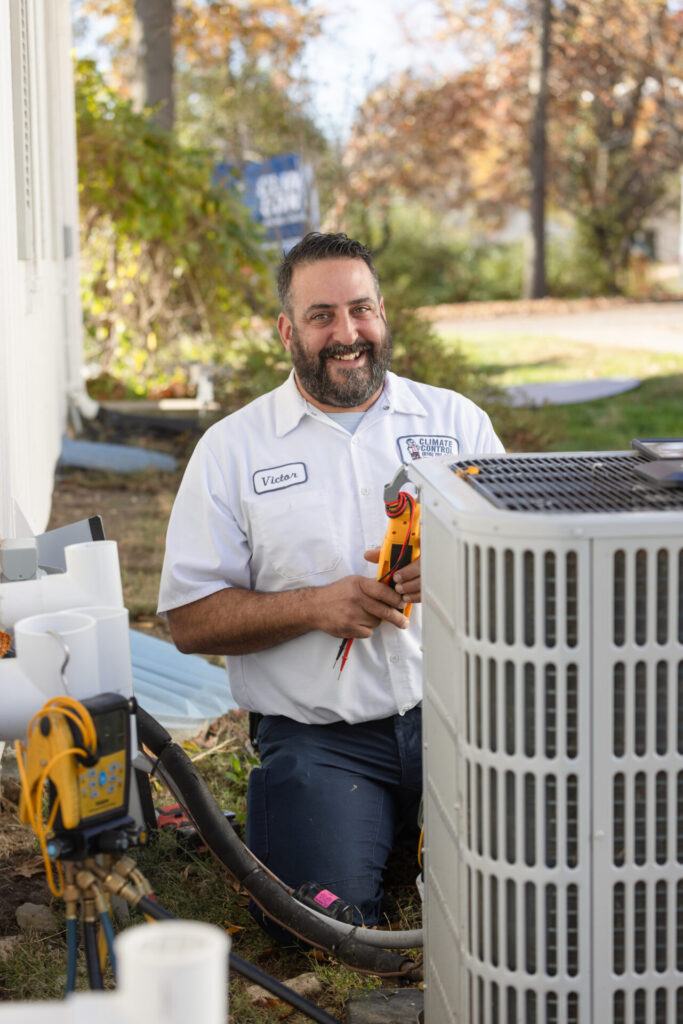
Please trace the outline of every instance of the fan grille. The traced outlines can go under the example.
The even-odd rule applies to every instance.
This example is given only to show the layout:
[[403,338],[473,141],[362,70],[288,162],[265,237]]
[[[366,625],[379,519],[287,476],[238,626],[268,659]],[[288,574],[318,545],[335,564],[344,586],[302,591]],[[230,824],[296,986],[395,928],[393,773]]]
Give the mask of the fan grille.
[[[636,468],[650,461],[642,453],[626,451],[613,453],[592,453],[489,457],[455,462],[449,465],[453,472],[462,476],[496,507],[515,511],[534,512],[547,514],[569,512],[599,513],[679,510],[683,509],[683,487],[676,488],[653,485],[637,473]],[[479,471],[473,474],[472,467]]]

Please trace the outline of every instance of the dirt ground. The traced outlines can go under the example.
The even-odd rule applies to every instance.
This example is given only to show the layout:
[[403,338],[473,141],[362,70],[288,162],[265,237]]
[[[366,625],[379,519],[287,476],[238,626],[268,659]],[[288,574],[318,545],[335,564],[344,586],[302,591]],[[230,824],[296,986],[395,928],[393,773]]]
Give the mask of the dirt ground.
[[37,852],[33,834],[29,829],[19,823],[17,815],[19,788],[15,780],[6,776],[11,767],[11,762],[3,760],[2,798],[0,802],[0,937],[17,934],[16,909],[24,903],[49,904],[52,899],[45,878],[42,858]]

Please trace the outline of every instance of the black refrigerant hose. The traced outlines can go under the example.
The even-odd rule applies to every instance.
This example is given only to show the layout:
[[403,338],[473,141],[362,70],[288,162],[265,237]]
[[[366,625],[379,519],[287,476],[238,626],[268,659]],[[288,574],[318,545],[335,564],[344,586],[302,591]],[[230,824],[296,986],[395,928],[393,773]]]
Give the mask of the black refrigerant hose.
[[98,930],[96,921],[86,920],[83,925],[83,937],[89,986],[93,990],[102,990],[104,986],[99,956],[98,943]]
[[139,739],[158,759],[165,775],[173,782],[174,791],[208,847],[267,915],[293,934],[311,945],[323,949],[352,969],[385,977],[396,977],[413,981],[422,980],[422,968],[406,957],[362,941],[362,929],[355,929],[341,936],[334,923],[326,921],[322,915],[311,913],[259,862],[241,841],[214,800],[203,778],[190,758],[157,721],[138,705],[136,713]]

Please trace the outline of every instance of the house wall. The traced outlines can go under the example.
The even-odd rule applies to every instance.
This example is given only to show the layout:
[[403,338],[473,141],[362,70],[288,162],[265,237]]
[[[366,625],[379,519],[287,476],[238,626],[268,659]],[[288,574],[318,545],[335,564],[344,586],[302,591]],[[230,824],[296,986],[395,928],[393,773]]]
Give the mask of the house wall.
[[26,535],[26,520],[33,533],[42,532],[48,522],[54,474],[70,401],[81,402],[81,325],[78,277],[78,201],[69,0],[0,0],[0,538]]

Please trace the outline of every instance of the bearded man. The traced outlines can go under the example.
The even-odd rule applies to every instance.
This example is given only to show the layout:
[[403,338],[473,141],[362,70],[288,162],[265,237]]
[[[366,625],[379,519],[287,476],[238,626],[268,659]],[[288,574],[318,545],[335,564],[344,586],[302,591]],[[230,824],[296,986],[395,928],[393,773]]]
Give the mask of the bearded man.
[[[487,415],[461,394],[400,378],[388,371],[393,343],[370,250],[345,235],[312,232],[283,257],[278,276],[280,339],[291,357],[292,371],[286,383],[212,426],[198,444],[183,479],[169,523],[158,611],[167,613],[174,642],[182,652],[227,654],[228,679],[236,705],[260,716],[257,739],[261,765],[250,774],[247,805],[247,846],[289,887],[312,881],[355,907],[354,920],[373,926],[380,916],[383,871],[398,832],[415,828],[422,787],[420,559],[394,573],[393,588],[377,580],[374,568],[387,524],[382,491],[403,463],[435,453],[483,454],[503,451]],[[334,658],[344,637],[356,640],[342,674]],[[409,619],[403,612],[408,603],[416,606]]]

